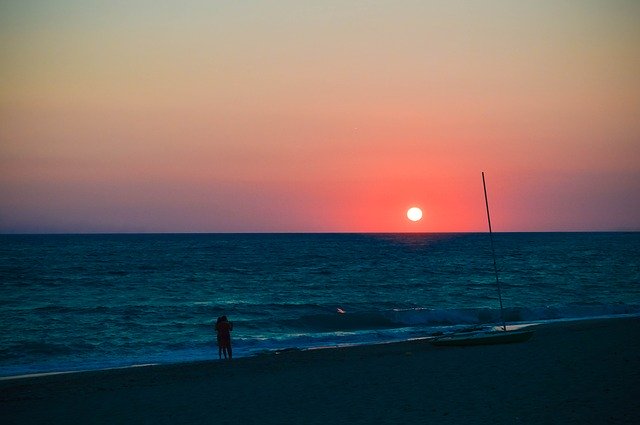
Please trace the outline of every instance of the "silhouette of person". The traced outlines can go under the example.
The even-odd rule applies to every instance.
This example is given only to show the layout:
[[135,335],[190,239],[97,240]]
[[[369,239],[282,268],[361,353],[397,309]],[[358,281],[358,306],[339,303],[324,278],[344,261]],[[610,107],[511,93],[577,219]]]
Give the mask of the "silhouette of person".
[[232,355],[231,338],[230,333],[233,329],[233,324],[229,322],[226,316],[218,317],[215,327],[217,334],[217,341],[219,349],[219,358],[221,359],[223,354],[225,359],[231,359]]

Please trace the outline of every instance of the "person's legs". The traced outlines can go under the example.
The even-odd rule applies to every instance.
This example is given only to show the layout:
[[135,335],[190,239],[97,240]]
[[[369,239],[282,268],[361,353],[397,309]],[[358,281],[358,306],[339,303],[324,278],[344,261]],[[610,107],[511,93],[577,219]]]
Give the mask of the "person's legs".
[[232,358],[232,354],[231,345],[230,341],[223,341],[222,345],[221,345],[224,355],[225,359],[229,358],[230,359]]

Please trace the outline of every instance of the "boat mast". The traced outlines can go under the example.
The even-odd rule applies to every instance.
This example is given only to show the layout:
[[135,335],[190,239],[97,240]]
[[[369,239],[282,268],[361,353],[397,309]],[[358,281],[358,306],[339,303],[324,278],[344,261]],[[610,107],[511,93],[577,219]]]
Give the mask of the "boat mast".
[[503,330],[506,331],[506,324],[504,319],[503,306],[501,294],[501,289],[499,280],[494,246],[490,216],[488,200],[486,187],[485,180],[484,172],[482,172],[482,178],[486,208],[488,223],[492,255],[493,259],[494,271],[500,306],[500,315],[502,323]]

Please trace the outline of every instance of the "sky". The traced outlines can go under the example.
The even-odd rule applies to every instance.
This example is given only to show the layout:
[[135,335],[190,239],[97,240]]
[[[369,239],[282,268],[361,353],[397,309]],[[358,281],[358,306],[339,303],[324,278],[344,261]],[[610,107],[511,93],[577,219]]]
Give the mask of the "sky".
[[[3,0],[0,4],[0,233],[227,232],[466,232],[487,230],[481,174],[485,172],[494,231],[581,231],[640,230],[640,2],[631,0],[529,1],[298,1],[185,0],[179,1]],[[412,205],[422,208],[424,217],[414,224],[404,215]]]

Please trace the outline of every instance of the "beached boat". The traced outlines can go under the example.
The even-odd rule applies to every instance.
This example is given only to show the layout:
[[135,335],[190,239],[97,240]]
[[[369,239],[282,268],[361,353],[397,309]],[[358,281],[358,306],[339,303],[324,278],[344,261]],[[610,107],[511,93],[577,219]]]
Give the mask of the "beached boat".
[[482,172],[482,178],[488,224],[496,284],[500,306],[500,313],[502,325],[502,329],[497,330],[466,332],[461,332],[440,336],[430,340],[431,344],[438,346],[466,346],[479,345],[500,344],[524,342],[530,339],[535,331],[528,329],[508,330],[504,318],[501,290],[498,274],[494,248],[489,208],[484,172]]

